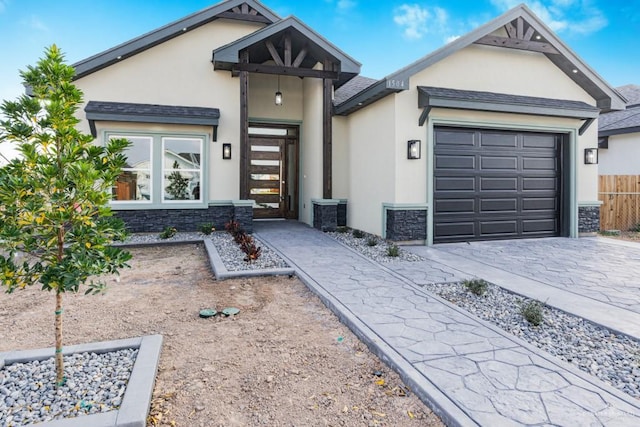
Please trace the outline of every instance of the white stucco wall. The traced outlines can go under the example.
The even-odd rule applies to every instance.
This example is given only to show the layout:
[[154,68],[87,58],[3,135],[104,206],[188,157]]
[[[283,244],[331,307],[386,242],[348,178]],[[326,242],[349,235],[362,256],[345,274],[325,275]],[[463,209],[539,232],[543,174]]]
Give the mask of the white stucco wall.
[[334,116],[332,123],[333,128],[332,139],[332,154],[333,198],[338,199],[348,199],[350,192],[349,172],[350,164],[350,140],[348,122],[348,118],[341,116]]
[[599,175],[640,175],[640,133],[630,133],[632,134],[614,135],[609,137],[609,142],[608,149],[599,149],[599,163],[598,167]]
[[252,121],[273,121],[296,122],[302,121],[303,117],[303,80],[297,77],[285,76],[280,76],[280,90],[283,95],[283,104],[280,106],[275,105],[275,93],[278,88],[278,76],[274,75],[260,74],[251,74],[249,80],[249,116]]
[[354,113],[349,116],[349,173],[348,224],[352,227],[380,235],[382,234],[382,203],[395,200],[396,176],[396,120],[394,98],[390,96]]
[[[216,20],[101,70],[79,79],[75,83],[84,92],[86,103],[90,100],[191,106],[219,108],[220,116],[217,142],[212,143],[210,154],[209,194],[210,200],[230,200],[239,198],[239,167],[240,101],[239,78],[234,78],[229,71],[214,71],[211,59],[213,49],[225,45],[262,27],[260,24],[251,24],[238,21]],[[222,161],[222,143],[232,143],[233,159]],[[84,112],[80,110],[82,131],[89,132],[88,124],[84,118]],[[140,127],[148,130],[159,129],[157,125],[150,124]],[[175,131],[189,131],[187,127],[171,127]],[[116,129],[123,128],[123,124],[116,124]]]
[[321,199],[323,195],[322,187],[323,177],[323,131],[322,120],[323,88],[322,79],[304,78],[303,83],[303,122],[300,141],[300,197],[299,220],[308,224],[312,224],[312,215],[313,209],[311,199]]

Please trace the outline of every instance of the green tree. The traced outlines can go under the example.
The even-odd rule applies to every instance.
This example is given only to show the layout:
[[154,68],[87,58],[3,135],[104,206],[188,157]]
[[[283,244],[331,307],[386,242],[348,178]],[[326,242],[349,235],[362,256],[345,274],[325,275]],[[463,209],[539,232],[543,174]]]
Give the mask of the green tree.
[[170,184],[166,189],[167,193],[168,193],[172,196],[174,200],[184,200],[189,199],[188,187],[190,179],[182,176],[179,170],[180,168],[178,161],[174,161],[173,166],[174,170],[168,177]]
[[0,281],[8,293],[35,284],[55,294],[55,316],[56,380],[58,385],[64,384],[64,368],[62,354],[62,297],[65,292],[78,292],[81,285],[87,285],[86,294],[102,292],[106,286],[101,276],[107,274],[117,274],[119,269],[126,267],[131,255],[127,252],[112,246],[113,241],[123,239],[126,235],[123,222],[112,216],[109,206],[110,191],[126,160],[123,153],[130,143],[125,140],[111,140],[104,146],[93,145],[93,137],[76,130],[79,120],[75,114],[82,102],[82,92],[72,83],[74,68],[64,63],[64,56],[54,44],[45,51],[45,56],[34,66],[20,73],[25,84],[32,89],[33,96],[21,96],[15,102],[4,101],[0,108],[5,117],[0,123],[0,142],[15,142],[21,156],[0,168]]

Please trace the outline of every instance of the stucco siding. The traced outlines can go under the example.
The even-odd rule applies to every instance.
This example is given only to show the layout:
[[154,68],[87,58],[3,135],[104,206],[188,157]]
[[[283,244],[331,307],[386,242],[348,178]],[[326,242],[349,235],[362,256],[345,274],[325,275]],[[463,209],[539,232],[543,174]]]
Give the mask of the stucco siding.
[[348,118],[340,116],[334,116],[332,122],[333,130],[332,137],[332,154],[333,198],[340,199],[349,199],[350,190],[349,175],[349,167],[350,163],[349,150],[349,135]]
[[322,198],[323,158],[323,138],[322,115],[323,89],[322,80],[318,79],[306,78],[303,82],[304,99],[303,106],[303,123],[300,142],[300,175],[299,179],[301,192],[300,199],[299,220],[311,225],[313,220],[312,216],[313,210],[311,199]]
[[349,130],[349,157],[350,161],[349,180],[349,198],[348,223],[352,227],[380,235],[382,234],[382,203],[387,202],[393,202],[395,198],[396,160],[397,151],[396,146],[396,115],[394,98],[390,96],[350,115]]
[[610,136],[609,141],[608,149],[599,149],[599,175],[640,175],[640,133],[627,134]]
[[287,121],[302,121],[303,117],[303,80],[297,77],[285,76],[280,76],[280,90],[283,95],[283,102],[281,106],[275,105],[275,94],[278,88],[278,76],[266,74],[251,74],[249,80],[249,115],[252,120]]

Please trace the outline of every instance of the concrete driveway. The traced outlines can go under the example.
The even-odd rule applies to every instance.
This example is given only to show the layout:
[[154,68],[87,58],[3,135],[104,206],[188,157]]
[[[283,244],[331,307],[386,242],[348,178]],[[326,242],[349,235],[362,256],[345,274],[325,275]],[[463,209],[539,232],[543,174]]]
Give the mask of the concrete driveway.
[[480,277],[520,294],[543,301],[549,304],[632,336],[640,337],[640,244],[599,237],[574,239],[554,238],[480,242],[436,245],[432,247],[412,247],[406,248],[444,267],[451,268],[451,281],[462,277]]

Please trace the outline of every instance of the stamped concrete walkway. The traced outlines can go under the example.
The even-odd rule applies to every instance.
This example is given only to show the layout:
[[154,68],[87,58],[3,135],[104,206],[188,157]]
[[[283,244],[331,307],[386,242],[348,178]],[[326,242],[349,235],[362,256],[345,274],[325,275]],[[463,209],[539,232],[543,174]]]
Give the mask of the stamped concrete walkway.
[[[633,398],[471,315],[424,290],[420,282],[457,280],[470,274],[434,260],[395,266],[396,271],[367,259],[320,232],[296,222],[263,222],[255,225],[256,235],[286,258],[301,279],[382,359],[399,372],[405,381],[448,425],[457,426],[563,425],[570,426],[640,426],[640,401]],[[446,252],[438,252],[446,260]]]

